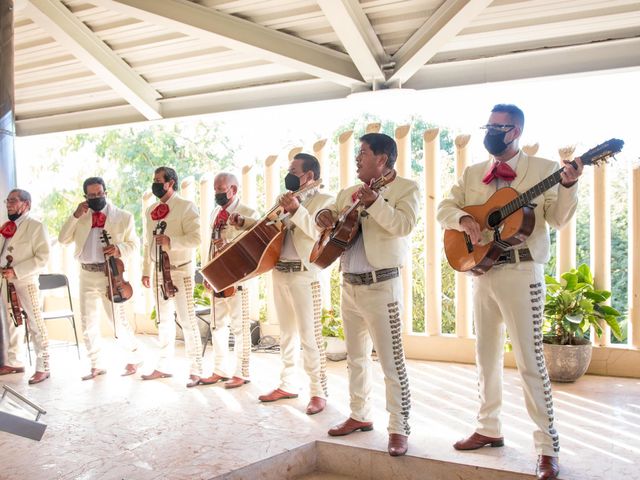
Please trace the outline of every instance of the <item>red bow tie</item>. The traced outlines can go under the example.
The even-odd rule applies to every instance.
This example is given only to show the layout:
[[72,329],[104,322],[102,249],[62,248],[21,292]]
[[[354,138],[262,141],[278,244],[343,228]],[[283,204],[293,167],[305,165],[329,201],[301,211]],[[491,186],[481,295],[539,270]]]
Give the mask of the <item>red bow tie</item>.
[[17,224],[13,221],[8,221],[4,223],[0,229],[0,233],[3,237],[7,239],[13,237],[17,229]]
[[509,182],[516,178],[516,173],[507,163],[503,162],[496,162],[485,176],[482,181],[486,184],[490,183],[496,178]]
[[224,209],[221,209],[218,213],[215,220],[214,224],[216,228],[219,228],[226,224],[229,217],[230,216],[228,211]]
[[92,217],[92,228],[103,228],[105,224],[106,220],[106,216],[104,213],[100,212],[93,212]]

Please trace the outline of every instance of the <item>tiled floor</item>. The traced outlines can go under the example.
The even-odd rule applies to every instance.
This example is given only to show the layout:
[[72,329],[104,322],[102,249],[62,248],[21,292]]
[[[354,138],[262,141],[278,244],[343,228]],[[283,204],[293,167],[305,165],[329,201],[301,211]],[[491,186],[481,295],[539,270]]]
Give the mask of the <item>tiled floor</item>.
[[[78,361],[72,348],[53,349],[51,379],[36,387],[25,384],[30,373],[1,377],[0,384],[6,383],[43,406],[49,412],[42,418],[49,426],[42,441],[38,443],[0,432],[0,480],[98,479],[102,480],[193,479],[212,479],[317,440],[385,451],[387,438],[384,405],[384,387],[378,366],[373,396],[375,431],[336,439],[326,436],[327,428],[348,416],[346,362],[329,362],[329,404],[323,413],[309,417],[303,412],[309,397],[301,392],[300,398],[261,405],[256,396],[277,386],[280,363],[277,354],[252,354],[252,383],[231,392],[218,385],[186,389],[186,367],[181,348],[177,349],[178,360],[174,378],[144,382],[138,377],[119,377],[121,364],[114,359],[107,375],[85,383],[79,380],[89,367]],[[535,457],[531,433],[533,426],[526,413],[516,371],[506,370],[503,419],[506,447],[465,453],[455,451],[450,444],[472,431],[477,404],[475,367],[465,365],[411,361],[408,367],[412,393],[410,456],[514,472],[533,473]],[[557,424],[561,440],[562,479],[640,480],[640,380],[586,376],[573,385],[553,385]],[[393,469],[394,462],[412,462],[417,459],[380,457]],[[349,465],[350,457],[335,455],[335,463]],[[205,374],[212,368],[210,348],[205,359]],[[150,346],[154,337],[141,337]]]

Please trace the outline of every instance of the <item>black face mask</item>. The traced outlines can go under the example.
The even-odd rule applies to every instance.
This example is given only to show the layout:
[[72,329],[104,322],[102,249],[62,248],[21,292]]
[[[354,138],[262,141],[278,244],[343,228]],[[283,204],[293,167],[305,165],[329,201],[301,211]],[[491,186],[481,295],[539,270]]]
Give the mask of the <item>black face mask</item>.
[[158,198],[162,198],[167,192],[168,191],[164,189],[164,183],[156,182],[155,181],[152,185],[152,193]]
[[221,193],[216,193],[215,196],[215,200],[217,204],[217,205],[222,206],[226,205],[229,201],[226,191]]
[[97,198],[91,198],[87,199],[87,201],[89,208],[96,212],[98,212],[102,210],[106,205],[106,198],[104,197],[99,197]]
[[8,219],[15,222],[22,214],[23,213],[15,213],[11,214],[8,214]]
[[487,151],[494,156],[502,154],[512,142],[507,143],[506,144],[504,140],[507,132],[501,132],[496,134],[492,134],[486,133],[484,140],[484,145]]
[[300,178],[292,173],[288,173],[285,177],[284,182],[285,180],[285,188],[290,191],[297,191],[300,187]]

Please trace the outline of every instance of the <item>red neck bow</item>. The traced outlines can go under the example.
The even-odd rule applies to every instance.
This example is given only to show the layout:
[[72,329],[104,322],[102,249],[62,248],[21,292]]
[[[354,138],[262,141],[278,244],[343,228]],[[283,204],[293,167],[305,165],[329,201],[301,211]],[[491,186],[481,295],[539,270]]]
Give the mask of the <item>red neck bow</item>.
[[106,220],[106,216],[104,213],[100,212],[93,212],[92,217],[92,228],[103,228],[105,224]]
[[151,216],[152,220],[156,221],[164,219],[169,213],[170,210],[168,205],[165,203],[159,203],[151,212]]
[[0,228],[0,233],[3,237],[7,239],[13,237],[17,229],[17,224],[13,221],[6,221]]
[[495,162],[493,166],[485,176],[482,181],[486,184],[490,183],[496,178],[509,182],[516,178],[516,173],[507,163],[503,162]]
[[227,224],[228,219],[230,215],[228,211],[227,210],[223,208],[218,213],[215,219],[214,224],[216,228],[219,228]]

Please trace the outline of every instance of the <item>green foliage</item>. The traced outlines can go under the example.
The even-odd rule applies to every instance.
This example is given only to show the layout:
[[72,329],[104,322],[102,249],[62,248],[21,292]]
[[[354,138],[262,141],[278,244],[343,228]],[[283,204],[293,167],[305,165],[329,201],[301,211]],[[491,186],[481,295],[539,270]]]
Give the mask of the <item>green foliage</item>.
[[547,291],[544,314],[545,320],[544,331],[546,332],[545,339],[547,343],[566,345],[576,344],[577,340],[585,337],[592,326],[598,335],[602,335],[604,321],[609,326],[616,338],[620,339],[622,335],[619,322],[620,312],[614,308],[604,304],[611,296],[611,292],[595,288],[592,274],[587,264],[582,264],[578,268],[562,274],[563,283],[550,276],[545,275]]
[[76,187],[72,190],[54,190],[42,201],[47,207],[44,211],[44,219],[51,233],[57,235],[58,229],[82,199],[82,181],[89,176],[102,176],[107,186],[108,197],[115,205],[133,213],[140,235],[142,226],[141,198],[144,192],[150,189],[155,168],[162,166],[170,166],[176,170],[180,180],[193,175],[197,180],[203,173],[220,171],[233,167],[233,158],[236,148],[222,132],[220,124],[209,122],[192,123],[177,123],[173,125],[152,125],[143,127],[111,129],[97,134],[78,134],[68,136],[60,154],[64,157],[78,156],[82,161],[74,166],[72,173]]
[[322,329],[322,335],[325,337],[335,337],[339,338],[343,340],[345,339],[342,320],[334,309],[327,309],[323,308],[321,317]]

